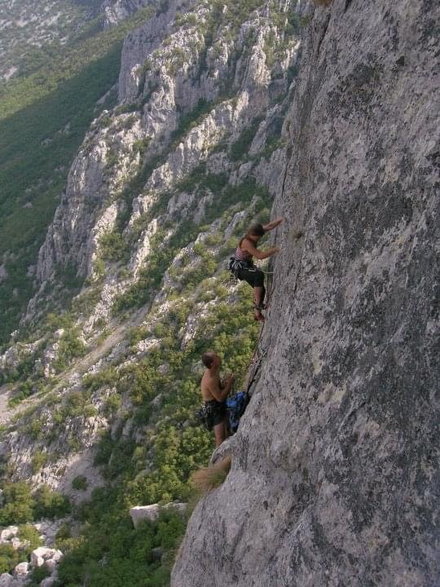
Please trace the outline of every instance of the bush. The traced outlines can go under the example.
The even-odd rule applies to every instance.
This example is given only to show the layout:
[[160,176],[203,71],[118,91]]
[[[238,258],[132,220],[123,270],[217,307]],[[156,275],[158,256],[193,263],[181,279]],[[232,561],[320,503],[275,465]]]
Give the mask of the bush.
[[36,451],[32,457],[31,464],[32,472],[33,474],[37,473],[46,463],[48,458],[48,454],[41,451]]
[[87,374],[83,377],[82,384],[84,388],[91,391],[95,391],[105,386],[113,386],[118,380],[118,375],[116,369],[112,367],[104,369],[95,374]]
[[127,259],[129,252],[128,247],[124,240],[122,234],[116,231],[106,233],[101,237],[99,245],[100,245],[100,254],[102,259],[115,262],[119,261],[123,261]]
[[75,477],[72,481],[72,488],[76,490],[79,490],[84,491],[87,489],[88,485],[88,481],[86,477],[82,475],[80,475]]
[[39,585],[43,580],[51,575],[51,571],[46,564],[41,565],[43,566],[33,568],[29,578],[30,580],[30,587],[34,585]]
[[62,517],[70,513],[71,508],[69,500],[67,497],[57,492],[50,489],[47,485],[43,485],[35,492],[35,516],[37,519],[42,518],[46,518],[53,519]]
[[7,544],[0,544],[0,574],[12,572],[14,568],[20,561],[20,555],[18,551],[14,549],[11,545]]
[[15,483],[6,483],[3,489],[4,506],[0,510],[0,525],[4,526],[23,523],[34,520],[34,513],[35,501],[31,494],[30,487],[24,482],[17,482]]
[[37,529],[33,525],[29,524],[24,525],[20,526],[18,536],[21,541],[25,541],[29,542],[29,547],[28,545],[27,550],[31,551],[33,550],[42,544],[42,539],[41,541],[40,535]]
[[79,332],[77,328],[72,328],[65,331],[61,337],[59,344],[58,352],[56,361],[53,364],[54,368],[59,372],[65,369],[73,358],[80,357],[84,355],[86,351],[86,346],[83,341],[79,337]]
[[107,399],[104,406],[104,412],[107,417],[108,417],[116,413],[119,409],[122,403],[121,396],[116,393],[112,393]]

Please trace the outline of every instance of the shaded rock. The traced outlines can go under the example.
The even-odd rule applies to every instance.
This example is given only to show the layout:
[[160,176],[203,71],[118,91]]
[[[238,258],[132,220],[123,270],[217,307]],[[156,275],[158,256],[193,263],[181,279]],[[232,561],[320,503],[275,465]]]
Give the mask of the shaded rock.
[[151,554],[153,559],[156,560],[161,560],[164,554],[164,549],[160,547],[156,547],[151,550]]
[[51,575],[53,576],[47,577],[40,583],[40,587],[51,587],[57,584],[57,579],[56,575]]
[[159,517],[160,509],[159,504],[152,504],[147,506],[136,506],[130,509],[130,515],[132,519],[134,527],[137,528],[141,522],[146,521],[154,522]]
[[221,460],[225,457],[230,455],[232,456],[235,443],[235,436],[232,436],[224,441],[218,448],[216,448],[212,455],[210,460],[210,464],[214,464]]

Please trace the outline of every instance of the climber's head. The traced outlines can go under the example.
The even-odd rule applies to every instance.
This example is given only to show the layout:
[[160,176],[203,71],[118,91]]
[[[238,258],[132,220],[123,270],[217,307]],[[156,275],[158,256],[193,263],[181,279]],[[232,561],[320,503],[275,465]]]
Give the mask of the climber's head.
[[246,237],[250,237],[254,239],[256,238],[257,240],[265,234],[265,231],[262,224],[261,223],[258,223],[251,225],[246,235]]
[[202,356],[202,362],[205,367],[209,369],[213,367],[215,367],[220,366],[221,362],[220,358],[215,352],[211,351],[206,351]]

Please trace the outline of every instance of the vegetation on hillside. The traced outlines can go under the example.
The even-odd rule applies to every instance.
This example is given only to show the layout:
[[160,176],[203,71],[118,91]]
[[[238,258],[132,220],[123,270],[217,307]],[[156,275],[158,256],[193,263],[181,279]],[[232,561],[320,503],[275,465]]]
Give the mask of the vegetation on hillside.
[[[61,192],[65,185],[70,164],[93,118],[104,108],[114,105],[115,95],[108,93],[118,78],[122,40],[129,29],[141,23],[149,12],[140,11],[135,17],[108,31],[98,32],[92,28],[87,36],[49,56],[42,66],[28,75],[13,80],[0,88],[0,265],[3,264],[7,277],[0,281],[0,344],[7,341],[10,333],[17,326],[19,318],[33,291],[33,274],[37,253],[53,216]],[[97,109],[97,101],[107,93],[106,99]],[[72,282],[71,287],[78,288],[79,283]]]
[[[133,346],[140,340],[159,336],[160,343],[149,351],[145,358],[117,369],[110,369],[84,378],[84,390],[113,390],[109,396],[114,418],[119,417],[119,425],[113,433],[104,433],[97,449],[95,465],[100,468],[108,485],[93,491],[92,501],[74,509],[73,516],[83,526],[79,537],[73,539],[69,533],[59,538],[58,545],[67,554],[60,567],[60,577],[65,585],[79,585],[87,579],[93,585],[121,586],[129,580],[134,585],[167,585],[173,550],[184,531],[185,523],[177,514],[167,513],[156,523],[135,530],[128,515],[130,506],[191,500],[190,476],[192,472],[206,464],[213,448],[213,435],[199,426],[194,414],[201,399],[199,390],[200,356],[204,350],[213,349],[224,358],[224,372],[232,371],[237,374],[237,387],[241,385],[253,352],[259,326],[252,319],[250,293],[248,286],[241,285],[234,295],[232,313],[230,295],[227,289],[219,290],[214,280],[198,288],[197,295],[191,302],[177,301],[151,331],[142,327],[130,331],[128,336]],[[36,516],[41,498],[33,496],[25,482],[7,485],[5,506],[0,509],[0,523],[29,522]],[[209,304],[206,295],[210,290],[213,302],[205,316],[199,320],[191,340],[182,348],[182,337],[188,316],[201,304]],[[46,515],[65,515],[67,506],[46,498]],[[135,422],[138,441],[123,434],[124,425],[129,421]],[[131,408],[121,417],[119,396]],[[155,559],[153,549],[159,547],[165,552],[159,561]],[[43,442],[47,444],[50,431],[44,426],[45,430]],[[33,414],[32,423],[37,421]]]

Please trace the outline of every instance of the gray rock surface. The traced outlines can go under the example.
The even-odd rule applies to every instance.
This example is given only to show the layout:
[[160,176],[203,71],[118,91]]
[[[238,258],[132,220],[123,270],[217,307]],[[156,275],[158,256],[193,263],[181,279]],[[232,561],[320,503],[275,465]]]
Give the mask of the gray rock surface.
[[0,576],[0,586],[3,587],[10,587],[15,584],[17,583],[13,577],[8,573],[2,573]]
[[[297,91],[283,128],[288,142],[286,174],[275,203],[275,213],[286,217],[275,238],[282,251],[276,261],[270,308],[260,345],[261,375],[237,436],[231,444],[232,469],[224,484],[200,501],[192,517],[171,579],[174,587],[217,585],[249,587],[254,586],[432,586],[440,584],[439,475],[440,436],[439,423],[439,208],[438,40],[439,4],[424,0],[373,1],[369,2],[335,0],[329,8],[314,8],[306,36]],[[299,241],[292,237],[299,227],[306,233]]]
[[25,579],[30,574],[31,570],[31,566],[29,562],[22,562],[18,564],[17,564],[14,569],[14,576],[17,578],[21,579]]

